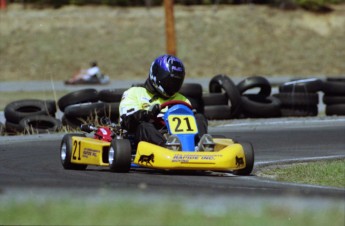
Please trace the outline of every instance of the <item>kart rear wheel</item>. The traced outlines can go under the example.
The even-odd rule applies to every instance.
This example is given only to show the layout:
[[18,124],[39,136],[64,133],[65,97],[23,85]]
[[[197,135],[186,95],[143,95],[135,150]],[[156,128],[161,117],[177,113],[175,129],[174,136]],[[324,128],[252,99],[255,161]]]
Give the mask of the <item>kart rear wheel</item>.
[[242,142],[240,143],[242,146],[244,151],[245,157],[246,167],[242,169],[238,170],[234,170],[233,173],[233,174],[238,175],[250,175],[253,169],[254,163],[254,152],[252,144],[248,142]]
[[86,135],[84,134],[65,134],[61,142],[60,151],[60,156],[61,162],[64,168],[64,169],[75,170],[85,170],[87,167],[87,165],[83,164],[75,164],[71,162],[72,152],[73,151],[72,148],[73,146],[72,141],[72,137],[75,136],[82,137],[86,137]]
[[131,164],[131,152],[132,150],[130,142],[128,139],[113,139],[109,150],[108,159],[109,163],[110,171],[115,172],[122,172],[124,173],[129,172]]

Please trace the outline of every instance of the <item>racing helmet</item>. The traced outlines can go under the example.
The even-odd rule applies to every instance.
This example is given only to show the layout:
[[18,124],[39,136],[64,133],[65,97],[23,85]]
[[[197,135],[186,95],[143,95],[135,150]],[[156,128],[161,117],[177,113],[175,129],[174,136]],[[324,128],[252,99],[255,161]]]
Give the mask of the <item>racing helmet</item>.
[[147,81],[152,88],[153,88],[153,92],[164,98],[168,98],[172,96],[179,91],[183,83],[185,76],[185,69],[183,64],[181,60],[175,56],[169,55],[161,55],[154,60],[151,65]]

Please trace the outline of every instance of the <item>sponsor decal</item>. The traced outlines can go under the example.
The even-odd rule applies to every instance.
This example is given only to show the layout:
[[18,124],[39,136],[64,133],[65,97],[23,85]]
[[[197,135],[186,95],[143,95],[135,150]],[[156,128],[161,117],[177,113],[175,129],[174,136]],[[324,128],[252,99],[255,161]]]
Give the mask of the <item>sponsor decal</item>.
[[221,158],[223,155],[218,154],[208,155],[191,154],[185,155],[179,154],[175,154],[173,157],[172,162],[185,162],[203,160],[210,161],[214,161],[218,159],[216,158]]
[[94,150],[89,148],[85,148],[83,152],[83,156],[81,157],[85,158],[92,157],[97,157],[98,153],[100,153],[100,151],[98,150]]
[[149,155],[141,155],[138,161],[139,164],[144,164],[144,162],[147,166],[148,164],[152,166],[151,162],[154,163],[154,155],[153,153]]

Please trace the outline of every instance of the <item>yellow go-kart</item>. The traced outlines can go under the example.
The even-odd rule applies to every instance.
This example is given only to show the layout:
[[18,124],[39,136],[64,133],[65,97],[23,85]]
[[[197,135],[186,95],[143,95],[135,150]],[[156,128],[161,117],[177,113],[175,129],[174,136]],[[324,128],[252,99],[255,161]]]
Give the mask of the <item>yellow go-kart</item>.
[[254,151],[252,145],[247,142],[238,143],[228,138],[217,138],[207,134],[202,137],[196,144],[195,137],[198,133],[196,122],[192,108],[189,104],[181,101],[170,101],[162,104],[161,109],[168,107],[163,117],[166,127],[167,143],[165,147],[143,141],[139,142],[135,151],[131,136],[118,125],[108,123],[108,125],[96,127],[88,125],[83,125],[82,130],[95,133],[93,137],[87,137],[86,134],[66,134],[61,141],[60,152],[60,156],[63,167],[66,169],[85,170],[88,165],[92,165],[108,167],[112,172],[128,172],[133,168],[147,168],[163,170],[220,171],[230,171],[234,174],[239,175],[248,175],[252,172],[254,163]]

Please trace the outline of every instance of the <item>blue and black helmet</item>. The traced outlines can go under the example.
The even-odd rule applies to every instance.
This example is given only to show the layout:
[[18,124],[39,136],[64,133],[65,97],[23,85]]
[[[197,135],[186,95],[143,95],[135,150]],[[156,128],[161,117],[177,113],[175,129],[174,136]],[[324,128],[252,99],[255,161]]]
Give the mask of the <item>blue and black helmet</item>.
[[161,55],[153,61],[150,68],[148,80],[155,90],[157,94],[165,98],[169,98],[179,91],[183,83],[185,76],[185,69],[183,64],[181,60],[175,56],[169,55]]

